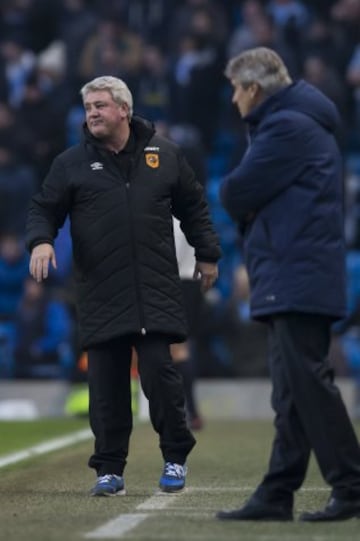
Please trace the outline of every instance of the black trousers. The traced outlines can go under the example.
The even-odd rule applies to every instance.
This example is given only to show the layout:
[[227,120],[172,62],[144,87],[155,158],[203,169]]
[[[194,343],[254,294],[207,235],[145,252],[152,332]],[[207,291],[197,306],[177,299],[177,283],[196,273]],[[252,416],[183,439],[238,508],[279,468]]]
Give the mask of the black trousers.
[[131,349],[134,345],[138,355],[138,370],[143,391],[149,402],[150,419],[155,430],[159,435],[161,452],[165,461],[184,464],[187,456],[195,444],[195,439],[187,427],[184,404],[184,392],[181,378],[173,364],[166,337],[158,335],[149,335],[142,337],[126,337],[102,344],[88,350],[88,366],[90,426],[95,436],[95,451],[89,460],[89,466],[97,471],[98,476],[110,473],[122,475],[125,466],[129,448],[129,442],[132,426],[130,367],[131,361]]
[[286,504],[293,505],[293,492],[301,486],[306,474],[311,450],[313,450],[324,479],[332,488],[332,496],[344,499],[360,498],[360,447],[338,389],[333,382],[333,372],[327,360],[330,341],[330,320],[326,316],[298,313],[287,313],[272,317],[269,327],[269,349],[270,369],[273,388],[272,405],[276,413],[275,422],[276,431],[268,471],[255,493],[260,497],[268,501],[282,501]]

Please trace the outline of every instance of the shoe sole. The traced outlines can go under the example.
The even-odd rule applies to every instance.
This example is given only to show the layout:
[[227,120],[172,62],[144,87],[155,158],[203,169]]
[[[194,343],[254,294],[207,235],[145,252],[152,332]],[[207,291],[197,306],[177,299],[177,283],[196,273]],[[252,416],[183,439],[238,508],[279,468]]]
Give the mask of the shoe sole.
[[160,486],[160,492],[164,494],[177,494],[182,493],[185,489],[185,487],[177,488],[168,487],[164,487]]
[[350,514],[346,514],[340,517],[331,517],[323,518],[325,517],[319,518],[299,517],[299,522],[316,523],[340,522],[350,520],[355,518],[356,519],[360,519],[360,514],[356,514],[352,513]]
[[89,495],[92,497],[107,497],[122,496],[126,495],[126,490],[124,489],[113,493],[106,492],[92,493]]

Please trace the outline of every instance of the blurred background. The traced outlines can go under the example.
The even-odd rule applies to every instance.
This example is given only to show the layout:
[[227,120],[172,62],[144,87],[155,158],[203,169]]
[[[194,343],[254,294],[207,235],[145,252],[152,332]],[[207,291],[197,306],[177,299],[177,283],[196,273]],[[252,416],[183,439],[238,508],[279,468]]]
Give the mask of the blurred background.
[[[240,160],[246,146],[244,127],[231,101],[232,90],[223,73],[227,59],[249,47],[269,46],[282,56],[293,78],[303,78],[315,85],[335,102],[342,116],[343,128],[340,138],[344,162],[349,317],[334,327],[331,357],[336,374],[351,381],[356,395],[360,384],[360,0],[0,0],[0,403],[9,389],[26,389],[13,384],[42,381],[49,389],[58,382],[67,393],[71,385],[86,381],[86,356],[78,347],[72,277],[71,241],[67,221],[56,241],[58,268],[44,284],[38,284],[28,277],[29,256],[24,250],[24,228],[29,200],[39,188],[54,157],[66,148],[80,140],[84,118],[79,91],[84,82],[101,75],[113,75],[124,79],[133,93],[136,113],[153,121],[159,131],[180,145],[205,188],[214,222],[220,236],[224,255],[220,265],[220,278],[214,288],[200,301],[197,322],[191,330],[191,356],[194,374],[202,381],[245,382],[268,377],[266,357],[266,328],[249,319],[248,284],[235,227],[220,206],[218,196],[219,180]],[[360,407],[355,405],[353,415],[360,415]]]

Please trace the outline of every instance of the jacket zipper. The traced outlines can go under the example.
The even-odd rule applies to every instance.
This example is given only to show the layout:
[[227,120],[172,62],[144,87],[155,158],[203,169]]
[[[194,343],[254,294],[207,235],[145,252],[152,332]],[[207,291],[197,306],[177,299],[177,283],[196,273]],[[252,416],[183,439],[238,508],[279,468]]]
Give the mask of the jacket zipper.
[[133,225],[133,217],[131,201],[130,185],[130,181],[126,181],[125,185],[126,189],[127,199],[128,203],[129,221],[131,236],[131,242],[132,252],[134,264],[135,286],[136,296],[137,297],[140,325],[140,332],[143,336],[146,335],[145,320],[145,314],[144,316],[142,297],[140,287],[140,282],[138,264],[138,260],[136,244],[134,236]]
[[[142,295],[141,295],[139,274],[137,252],[133,228],[133,216],[131,203],[130,184],[130,180],[132,179],[135,166],[135,162],[138,162],[143,154],[143,150],[148,142],[148,140],[139,151],[135,155],[132,159],[131,162],[129,177],[125,182],[128,206],[129,222],[131,238],[131,247],[134,264],[135,286],[136,296],[138,304],[138,309],[140,325],[140,332],[144,337],[147,333],[145,325],[145,315],[143,309]],[[112,160],[109,160],[109,167],[114,173],[117,178],[119,174],[119,170],[113,167]]]

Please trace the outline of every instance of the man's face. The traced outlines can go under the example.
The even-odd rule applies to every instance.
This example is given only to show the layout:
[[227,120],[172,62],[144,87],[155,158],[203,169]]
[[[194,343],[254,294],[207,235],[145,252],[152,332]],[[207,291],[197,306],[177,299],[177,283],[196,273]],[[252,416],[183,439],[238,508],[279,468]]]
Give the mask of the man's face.
[[231,81],[233,88],[232,104],[236,105],[242,117],[243,117],[250,113],[257,103],[255,96],[254,86],[250,85],[247,89],[244,89],[242,85],[238,82],[232,79]]
[[110,93],[106,90],[88,92],[84,98],[84,106],[86,114],[86,122],[89,130],[94,137],[105,140],[113,138],[121,128],[122,123],[127,117],[128,113],[127,104],[118,105],[113,99]]

